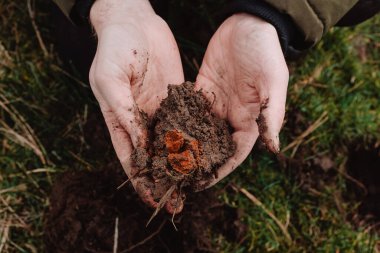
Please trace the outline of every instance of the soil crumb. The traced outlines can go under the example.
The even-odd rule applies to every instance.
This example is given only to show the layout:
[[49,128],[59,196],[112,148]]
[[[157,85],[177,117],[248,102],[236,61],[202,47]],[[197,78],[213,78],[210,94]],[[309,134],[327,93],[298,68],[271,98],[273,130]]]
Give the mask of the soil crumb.
[[188,186],[193,189],[197,189],[197,183],[209,180],[216,175],[216,170],[222,166],[235,152],[235,145],[232,139],[231,130],[227,122],[219,118],[211,112],[212,105],[202,93],[201,91],[194,91],[194,84],[190,82],[186,82],[180,85],[169,85],[168,90],[168,97],[161,102],[160,107],[149,121],[148,125],[149,135],[149,141],[147,151],[137,150],[133,154],[132,159],[140,171],[149,169],[153,180],[156,184],[162,188],[167,189],[173,185]]
[[145,225],[151,214],[151,209],[143,204],[131,186],[125,187],[118,191],[115,188],[127,178],[117,165],[113,170],[109,168],[99,171],[67,172],[60,176],[53,186],[50,198],[50,206],[44,217],[44,236],[46,252],[61,253],[88,253],[113,252],[116,218],[118,218],[118,252],[217,252],[217,248],[212,242],[211,234],[224,236],[225,240],[232,242],[240,242],[246,235],[247,231],[246,226],[241,221],[242,212],[238,209],[230,207],[219,201],[217,197],[219,193],[212,189],[190,195],[186,203],[185,210],[174,218],[178,231],[176,231],[171,223],[171,215],[160,213],[147,229]]

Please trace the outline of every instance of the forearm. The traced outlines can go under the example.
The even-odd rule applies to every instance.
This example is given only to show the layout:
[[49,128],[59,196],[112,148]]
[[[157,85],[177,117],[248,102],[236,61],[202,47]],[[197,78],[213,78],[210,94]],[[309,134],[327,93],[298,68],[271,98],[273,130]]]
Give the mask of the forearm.
[[360,0],[349,12],[345,14],[345,16],[336,24],[339,26],[350,26],[355,25],[368,19],[380,12],[380,0]]

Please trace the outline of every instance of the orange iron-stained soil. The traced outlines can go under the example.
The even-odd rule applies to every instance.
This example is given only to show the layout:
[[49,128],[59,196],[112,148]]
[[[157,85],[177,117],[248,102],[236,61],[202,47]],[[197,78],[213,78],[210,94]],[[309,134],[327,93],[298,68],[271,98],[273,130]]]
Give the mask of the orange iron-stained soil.
[[167,132],[165,136],[165,146],[169,153],[168,156],[168,160],[171,167],[178,172],[185,175],[190,173],[198,167],[199,153],[199,145],[198,141],[194,139],[190,139],[189,137],[185,137],[183,133],[176,129]]

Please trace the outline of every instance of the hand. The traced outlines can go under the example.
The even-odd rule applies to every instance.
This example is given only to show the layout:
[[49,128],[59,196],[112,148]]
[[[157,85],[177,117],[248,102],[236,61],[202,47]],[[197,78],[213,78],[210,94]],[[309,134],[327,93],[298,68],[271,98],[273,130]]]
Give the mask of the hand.
[[196,81],[196,89],[201,89],[211,102],[215,99],[212,111],[222,118],[228,120],[234,130],[233,139],[237,145],[236,153],[217,172],[217,178],[200,184],[199,189],[203,189],[212,186],[229,174],[244,161],[249,154],[259,134],[269,150],[275,153],[279,152],[279,139],[278,135],[282,125],[285,111],[286,94],[289,75],[287,67],[276,30],[272,25],[254,16],[246,14],[236,14],[227,19],[219,28],[213,36],[209,44]]
[[[159,106],[161,100],[167,96],[167,85],[180,83],[184,82],[183,72],[178,47],[168,26],[160,17],[155,14],[148,0],[97,0],[91,9],[90,18],[98,38],[98,45],[96,54],[92,64],[89,77],[92,90],[97,99],[109,130],[116,153],[126,173],[131,180],[135,189],[145,203],[153,207],[158,207],[153,197],[153,183],[146,177],[133,177],[138,173],[137,169],[131,166],[130,159],[133,149],[145,147],[147,140],[147,130],[144,126],[143,119],[139,109],[151,116]],[[171,207],[167,205],[167,209],[173,211]]]

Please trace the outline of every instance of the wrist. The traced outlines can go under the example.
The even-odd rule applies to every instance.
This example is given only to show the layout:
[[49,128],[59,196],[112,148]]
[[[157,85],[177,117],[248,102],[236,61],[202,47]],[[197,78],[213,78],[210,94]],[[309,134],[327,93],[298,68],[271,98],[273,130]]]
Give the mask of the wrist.
[[276,33],[276,30],[274,26],[270,23],[259,17],[258,16],[245,13],[236,13],[226,19],[229,20],[233,20],[232,22],[234,27],[244,31],[248,29],[250,27],[254,27],[258,30],[267,32]]
[[264,20],[259,17],[249,14],[243,13],[239,13],[233,15],[226,19],[227,20],[223,23],[227,26],[227,30],[230,30],[233,38],[239,37],[240,38],[246,38],[255,34],[259,34],[267,36],[271,36],[273,39],[278,40],[278,34],[274,26],[270,23]]
[[138,22],[145,17],[151,15],[156,15],[148,0],[97,0],[91,8],[90,13],[90,21],[94,28],[97,33],[98,33],[105,27],[109,25],[132,23]]
[[289,16],[285,14],[280,12],[265,1],[255,1],[235,0],[228,4],[226,10],[225,8],[224,16],[228,16],[235,13],[247,13],[259,17],[264,20],[273,25],[276,29],[282,48],[284,54],[286,55],[289,45],[294,44],[294,41],[298,39],[299,33],[297,27]]

